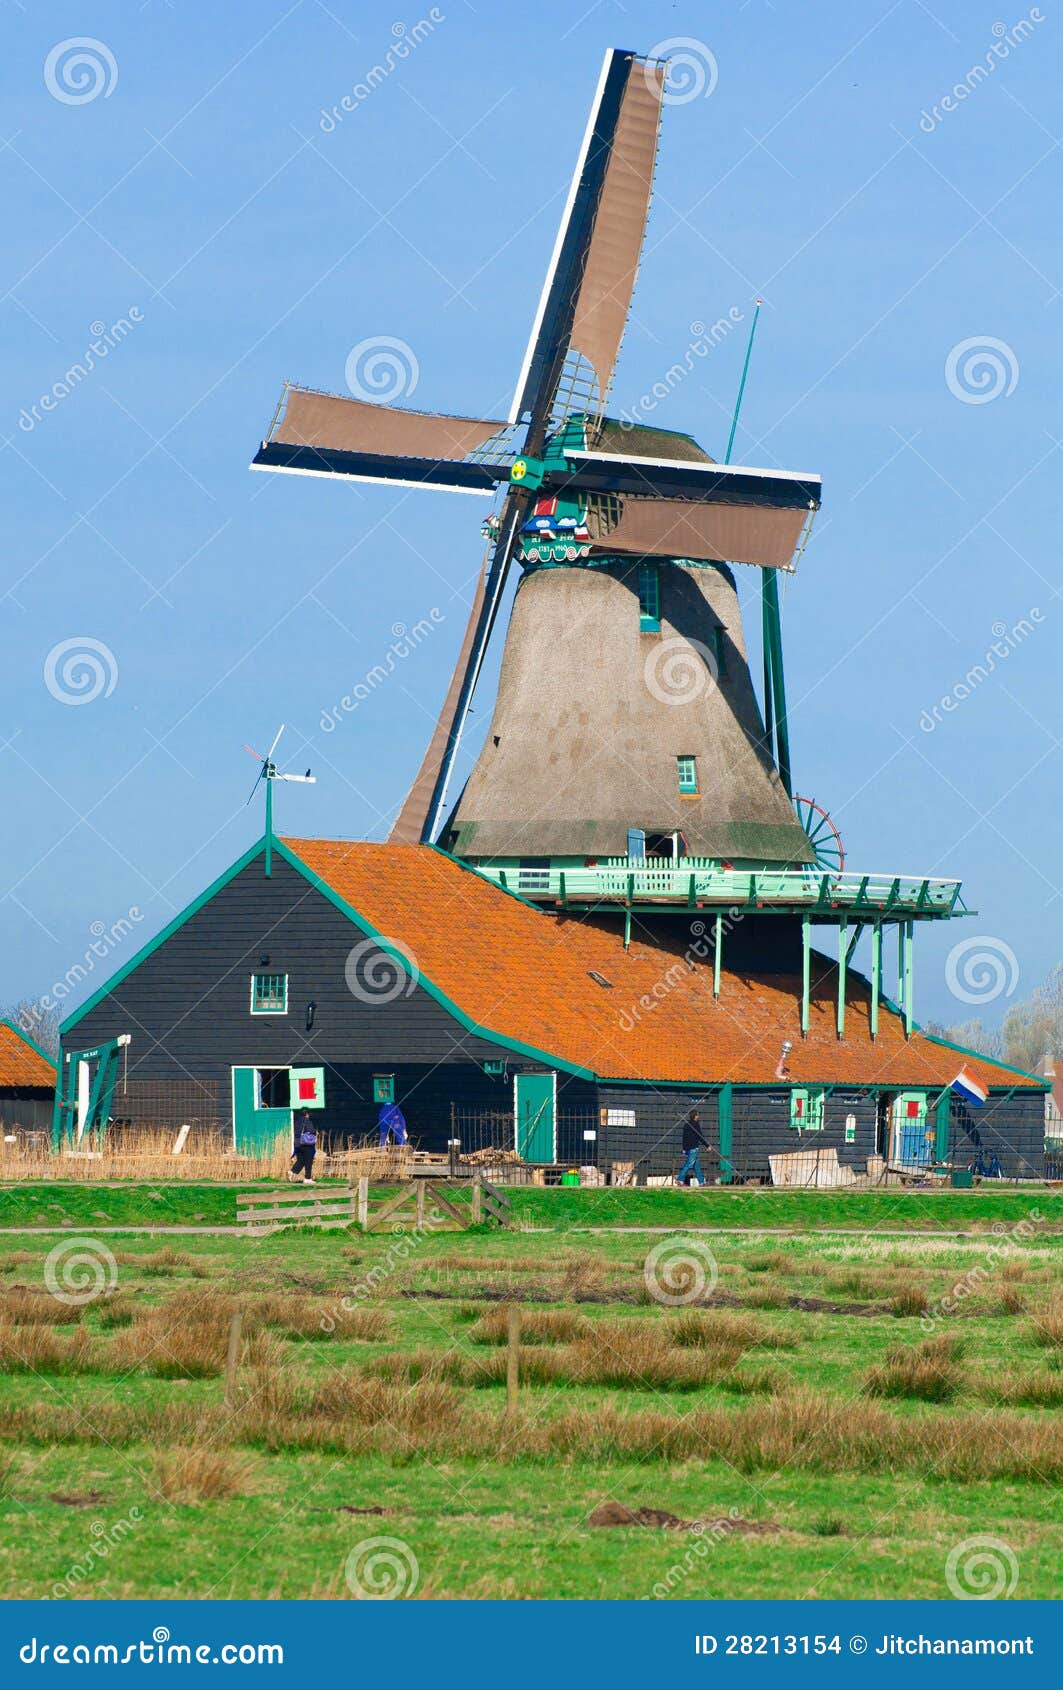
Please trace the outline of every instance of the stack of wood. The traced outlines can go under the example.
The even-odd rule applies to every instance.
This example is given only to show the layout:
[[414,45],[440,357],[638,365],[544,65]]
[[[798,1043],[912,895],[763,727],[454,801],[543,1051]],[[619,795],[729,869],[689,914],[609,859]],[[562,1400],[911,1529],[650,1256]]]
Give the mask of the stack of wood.
[[476,1167],[496,1166],[504,1164],[516,1164],[523,1165],[523,1158],[514,1149],[499,1149],[488,1147],[462,1155],[459,1160],[466,1165]]

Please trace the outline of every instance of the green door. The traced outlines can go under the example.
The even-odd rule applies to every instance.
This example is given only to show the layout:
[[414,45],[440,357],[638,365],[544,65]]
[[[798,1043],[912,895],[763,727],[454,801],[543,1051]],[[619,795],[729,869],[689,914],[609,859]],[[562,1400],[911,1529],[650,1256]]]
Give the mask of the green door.
[[518,1073],[514,1078],[516,1142],[517,1152],[528,1162],[551,1163],[556,1160],[555,1114],[556,1094],[556,1073]]
[[240,1067],[232,1069],[232,1083],[234,1146],[239,1154],[258,1155],[272,1150],[279,1136],[286,1135],[290,1141],[292,1130],[292,1112],[290,1108],[265,1108],[261,1106],[261,1072],[253,1067]]

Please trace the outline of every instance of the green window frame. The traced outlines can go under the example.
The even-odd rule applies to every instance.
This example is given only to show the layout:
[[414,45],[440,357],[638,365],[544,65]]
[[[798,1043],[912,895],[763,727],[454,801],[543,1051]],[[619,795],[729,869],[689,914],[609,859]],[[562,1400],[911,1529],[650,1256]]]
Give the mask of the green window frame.
[[375,1074],[372,1081],[373,1095],[373,1102],[393,1102],[395,1094],[395,1074]]
[[287,974],[263,973],[254,973],[251,977],[250,1010],[251,1014],[286,1014],[288,1006],[288,978]]
[[660,632],[660,572],[658,564],[651,562],[641,562],[638,567],[637,581],[640,618],[640,632]]
[[796,1087],[791,1090],[790,1105],[790,1126],[800,1132],[812,1131],[819,1132],[823,1130],[823,1123],[825,1091],[823,1087]]
[[681,754],[676,757],[677,769],[678,789],[681,794],[696,795],[698,791],[696,756],[689,754]]

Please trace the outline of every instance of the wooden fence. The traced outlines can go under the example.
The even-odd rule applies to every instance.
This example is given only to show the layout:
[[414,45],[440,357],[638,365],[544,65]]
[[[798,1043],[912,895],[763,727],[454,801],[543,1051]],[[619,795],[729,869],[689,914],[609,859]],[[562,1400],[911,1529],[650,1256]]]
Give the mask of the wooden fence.
[[[418,1177],[384,1200],[374,1211],[370,1209],[370,1179],[364,1175],[355,1184],[311,1189],[288,1188],[237,1194],[237,1221],[250,1230],[291,1222],[322,1227],[346,1227],[356,1220],[365,1231],[371,1231],[405,1205],[414,1204],[416,1228],[423,1229],[429,1204],[444,1218],[464,1230],[488,1220],[505,1227],[511,1225],[511,1202],[505,1193],[478,1174],[471,1180],[444,1180]],[[454,1202],[457,1191],[470,1191],[469,1204]]]

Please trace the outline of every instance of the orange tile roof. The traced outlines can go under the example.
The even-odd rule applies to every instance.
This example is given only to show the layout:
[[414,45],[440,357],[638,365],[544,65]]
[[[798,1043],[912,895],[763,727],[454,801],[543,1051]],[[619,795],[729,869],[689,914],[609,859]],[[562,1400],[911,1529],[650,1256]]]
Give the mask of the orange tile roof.
[[0,1021],[0,1089],[22,1087],[55,1088],[56,1067],[16,1028],[6,1021]]
[[[602,1078],[694,1083],[772,1083],[784,1038],[793,1041],[787,1076],[793,1082],[946,1087],[963,1066],[988,1086],[1036,1086],[1038,1082],[982,1058],[965,1058],[918,1033],[906,1040],[899,1017],[881,1006],[877,1039],[869,1038],[869,990],[859,978],[847,978],[845,1038],[835,1036],[837,970],[814,952],[809,1034],[802,1039],[799,1026],[800,978],[749,974],[722,969],[720,998],[713,998],[711,962],[683,960],[688,932],[679,930],[674,948],[633,939],[626,952],[617,919],[554,915],[529,906],[432,847],[286,838],[283,844],[381,936],[393,940],[414,960],[423,983],[431,983],[485,1033],[537,1050]],[[612,983],[607,990],[589,977],[593,969]]]

